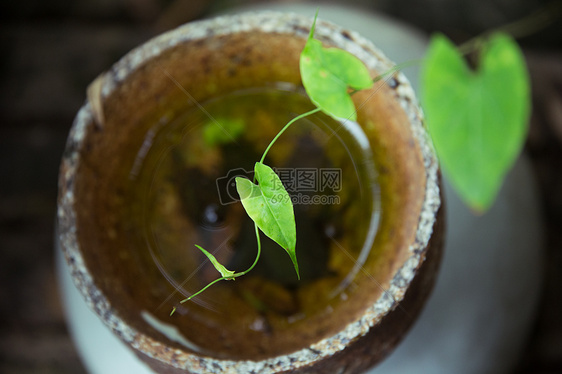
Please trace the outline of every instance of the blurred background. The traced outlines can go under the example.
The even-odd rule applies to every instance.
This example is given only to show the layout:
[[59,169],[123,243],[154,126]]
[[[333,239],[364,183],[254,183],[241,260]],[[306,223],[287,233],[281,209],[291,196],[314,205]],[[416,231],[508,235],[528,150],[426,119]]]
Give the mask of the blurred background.
[[[84,101],[86,87],[98,74],[107,69],[128,51],[153,36],[184,23],[241,5],[264,2],[255,0],[18,0],[3,0],[0,4],[0,273],[0,373],[85,373],[84,369],[68,334],[58,292],[54,267],[53,233],[56,204],[58,167],[67,135],[75,114]],[[532,334],[514,373],[562,373],[562,22],[549,20],[561,7],[561,2],[530,0],[347,0],[338,2],[371,10],[399,19],[428,33],[440,31],[460,43],[487,30],[519,20],[539,11],[534,22],[519,25],[520,41],[526,56],[533,86],[533,112],[525,151],[531,159],[540,190],[546,237],[545,245],[546,267],[541,305]]]

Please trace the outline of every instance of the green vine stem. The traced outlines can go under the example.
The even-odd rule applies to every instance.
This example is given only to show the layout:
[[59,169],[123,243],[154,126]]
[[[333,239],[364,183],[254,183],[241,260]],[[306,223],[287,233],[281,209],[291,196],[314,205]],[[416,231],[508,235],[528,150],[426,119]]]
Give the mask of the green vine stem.
[[260,163],[263,163],[268,152],[273,145],[278,139],[292,124],[301,119],[313,114],[321,111],[321,109],[320,108],[316,108],[308,112],[302,114],[294,118],[286,124],[272,140],[265,150],[260,160]]
[[[197,292],[186,298],[180,301],[180,305],[192,299],[200,294],[213,285],[223,280],[235,280],[235,278],[245,275],[249,272],[255,267],[258,262],[261,255],[261,242],[260,238],[259,231],[257,224],[254,224],[257,243],[257,254],[255,259],[252,265],[246,270],[241,272],[235,273],[233,275],[226,277],[224,276],[214,280]],[[177,309],[175,306],[172,310],[170,316],[174,314]]]

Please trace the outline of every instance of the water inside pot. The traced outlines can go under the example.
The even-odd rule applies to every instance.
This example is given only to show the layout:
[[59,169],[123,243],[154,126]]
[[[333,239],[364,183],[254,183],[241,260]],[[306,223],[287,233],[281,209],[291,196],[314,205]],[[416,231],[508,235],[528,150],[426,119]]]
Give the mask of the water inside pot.
[[[380,192],[369,142],[359,125],[350,121],[339,122],[323,114],[315,114],[296,123],[283,134],[269,152],[265,162],[276,170],[293,200],[297,227],[297,254],[301,275],[299,282],[289,257],[283,249],[262,234],[262,257],[253,272],[234,281],[224,281],[213,286],[191,301],[180,305],[175,315],[161,322],[178,326],[181,334],[195,346],[208,353],[221,357],[237,357],[239,336],[251,336],[243,345],[255,346],[245,351],[266,355],[270,354],[267,342],[302,326],[329,318],[329,314],[354,293],[354,279],[368,255],[376,235],[380,213]],[[161,303],[153,308],[169,311],[183,299],[220,276],[194,244],[203,246],[230,270],[243,271],[254,261],[257,248],[253,225],[239,201],[233,180],[237,176],[253,177],[253,167],[271,140],[290,119],[313,108],[307,97],[294,86],[280,85],[276,87],[248,89],[222,96],[188,109],[176,118],[162,118],[147,134],[129,174],[131,193],[122,216],[127,222],[129,240],[137,246],[137,262],[152,284],[161,284],[152,291]]]

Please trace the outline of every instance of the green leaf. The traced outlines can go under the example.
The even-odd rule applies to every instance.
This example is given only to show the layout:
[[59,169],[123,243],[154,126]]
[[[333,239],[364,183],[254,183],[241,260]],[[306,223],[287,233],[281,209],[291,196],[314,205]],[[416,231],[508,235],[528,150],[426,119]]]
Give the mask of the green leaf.
[[255,177],[258,183],[257,185],[245,178],[239,177],[236,178],[236,187],[244,207],[249,216],[263,233],[284,248],[289,255],[295,268],[298,277],[300,278],[295,250],[296,246],[296,228],[293,207],[290,197],[276,173],[268,166],[258,161],[255,165]]
[[421,82],[421,96],[429,130],[442,165],[445,172],[462,199],[474,210],[483,211],[491,206],[500,188],[505,175],[519,154],[525,139],[530,108],[530,95],[529,80],[523,56],[514,40],[506,34],[494,34],[483,46],[477,71],[471,70],[454,45],[442,35],[437,35],[432,38],[427,56],[422,67]]
[[215,256],[210,253],[200,246],[196,244],[195,246],[205,254],[214,266],[219,273],[225,278],[231,278],[233,281],[235,278],[234,276],[235,272],[227,269],[221,264],[219,262],[215,257]]
[[302,81],[308,95],[313,103],[329,115],[337,119],[341,118],[356,121],[356,109],[348,91],[349,87],[356,90],[366,89],[372,87],[373,83],[368,70],[363,62],[349,52],[336,48],[324,48],[321,42],[313,38],[316,20],[315,16],[307,42],[300,56],[300,69]]

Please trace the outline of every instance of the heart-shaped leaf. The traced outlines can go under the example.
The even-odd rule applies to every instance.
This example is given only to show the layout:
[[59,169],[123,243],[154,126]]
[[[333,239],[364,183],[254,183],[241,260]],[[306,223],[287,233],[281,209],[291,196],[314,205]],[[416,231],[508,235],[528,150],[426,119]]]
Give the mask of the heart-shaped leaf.
[[276,173],[268,166],[258,161],[255,165],[255,177],[258,183],[257,185],[248,179],[240,177],[236,177],[236,187],[244,207],[249,216],[263,233],[284,248],[289,255],[294,265],[298,277],[300,278],[295,250],[296,246],[296,228],[293,207],[290,197]]
[[234,280],[235,278],[234,276],[235,272],[227,269],[221,264],[219,262],[215,257],[215,256],[210,253],[200,246],[196,244],[195,245],[196,247],[204,253],[214,266],[217,271],[225,278]]
[[439,35],[433,37],[422,69],[421,80],[421,96],[429,130],[445,173],[463,200],[476,211],[484,211],[493,203],[505,175],[521,150],[525,138],[530,107],[530,97],[529,80],[523,56],[514,40],[505,34],[495,34],[484,44],[476,72],[471,70],[457,49],[446,37]]
[[366,89],[372,87],[373,83],[368,70],[361,60],[350,53],[341,49],[333,48],[324,48],[321,42],[313,38],[316,21],[315,17],[307,42],[300,56],[300,69],[302,82],[312,102],[326,113],[337,119],[341,118],[356,121],[356,110],[348,91],[349,87],[356,90]]

